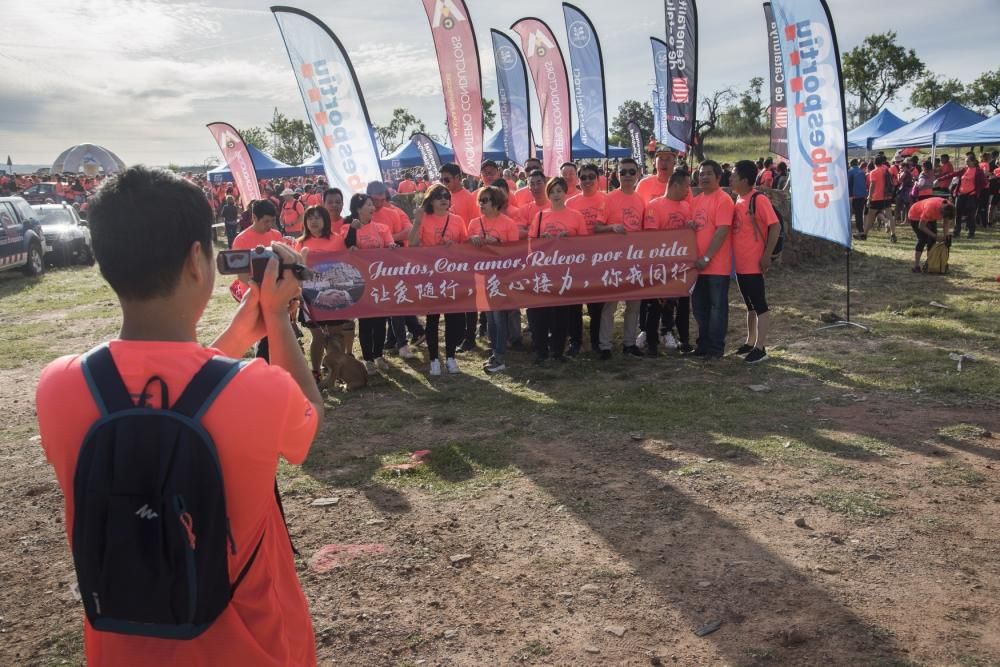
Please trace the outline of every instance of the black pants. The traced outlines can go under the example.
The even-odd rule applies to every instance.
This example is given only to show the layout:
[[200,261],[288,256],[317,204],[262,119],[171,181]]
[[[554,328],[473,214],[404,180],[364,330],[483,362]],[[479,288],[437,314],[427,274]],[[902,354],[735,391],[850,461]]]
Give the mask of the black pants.
[[917,238],[915,248],[915,252],[921,252],[926,248],[928,253],[936,243],[936,238],[937,230],[936,221],[928,223],[927,226],[931,235],[926,234],[921,230],[918,221],[910,220],[911,226]]
[[479,315],[476,311],[463,314],[464,326],[463,336],[459,342],[465,341],[463,342],[470,347],[475,345]]
[[383,356],[384,346],[386,335],[387,318],[382,317],[376,318],[367,318],[359,319],[358,323],[359,329],[359,341],[364,361],[372,361]]
[[269,346],[268,339],[265,335],[265,337],[261,338],[257,345],[255,356],[257,358],[261,358],[269,362]]
[[852,214],[855,220],[855,224],[858,234],[864,234],[864,214],[866,199],[861,197],[855,197],[850,199]]
[[[466,313],[451,313],[444,315],[445,325],[445,338],[446,358],[454,358],[458,346],[465,335]],[[426,339],[430,360],[439,359],[439,326],[441,315],[437,314],[429,314],[426,318]]]
[[966,221],[969,237],[974,236],[976,227],[976,217],[978,205],[978,199],[976,195],[959,195],[956,204],[957,209],[954,235],[957,239],[960,233],[963,219],[963,217]]
[[586,305],[589,321],[589,329],[590,349],[596,352],[599,348],[599,336],[601,315],[604,303],[590,303]]
[[[690,341],[690,329],[691,297],[686,297],[666,299],[662,308],[662,320],[664,332],[671,332],[676,329],[678,341],[682,345],[688,345]],[[647,331],[647,342],[650,335]]]
[[582,347],[583,324],[582,320],[583,312],[583,304],[576,304],[565,307],[570,310],[570,316],[567,335],[571,346],[574,346],[578,348]]
[[563,355],[566,342],[568,325],[572,316],[572,306],[558,306],[554,307],[532,308],[528,309],[528,316],[531,328],[536,357],[542,359],[549,357],[557,358]]

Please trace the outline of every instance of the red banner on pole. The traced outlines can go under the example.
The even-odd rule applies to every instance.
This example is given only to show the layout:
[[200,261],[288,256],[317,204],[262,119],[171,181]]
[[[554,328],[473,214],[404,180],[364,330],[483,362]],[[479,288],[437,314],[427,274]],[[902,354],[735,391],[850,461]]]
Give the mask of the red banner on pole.
[[303,283],[303,294],[313,320],[321,321],[374,317],[499,310],[599,302],[689,296],[698,274],[693,267],[697,253],[694,230],[683,229],[556,239],[531,239],[510,244],[478,247],[467,244],[445,246],[362,250],[309,254],[308,262],[317,275]]
[[231,172],[244,206],[249,205],[249,201],[262,198],[252,159],[239,132],[229,124],[221,122],[215,122],[207,125],[218,145]]

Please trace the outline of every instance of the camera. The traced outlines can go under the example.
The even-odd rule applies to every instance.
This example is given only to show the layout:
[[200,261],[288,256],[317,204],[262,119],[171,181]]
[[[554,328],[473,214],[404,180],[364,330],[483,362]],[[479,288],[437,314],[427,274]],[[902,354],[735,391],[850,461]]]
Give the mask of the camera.
[[228,250],[220,251],[217,256],[217,267],[220,274],[250,274],[254,282],[261,285],[268,261],[272,258],[279,260],[279,277],[287,269],[291,270],[297,279],[301,281],[309,278],[313,273],[302,263],[286,264],[277,253],[266,247],[259,245],[252,250]]

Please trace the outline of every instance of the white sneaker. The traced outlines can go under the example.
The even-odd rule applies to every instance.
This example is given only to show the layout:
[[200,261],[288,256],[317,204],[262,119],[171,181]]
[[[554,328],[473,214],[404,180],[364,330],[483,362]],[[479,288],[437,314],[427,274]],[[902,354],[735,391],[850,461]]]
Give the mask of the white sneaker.
[[447,371],[451,374],[456,374],[461,372],[456,361],[455,358],[447,358],[446,363]]
[[678,343],[674,336],[673,336],[672,332],[667,332],[669,333],[664,334],[661,339],[663,346],[667,349],[673,350],[678,348]]
[[636,338],[635,342],[635,346],[639,348],[645,347],[646,343],[646,334],[644,331],[640,331]]
[[416,355],[412,351],[408,345],[403,345],[405,346],[400,347],[398,351],[399,357],[403,359],[414,359]]
[[387,362],[383,357],[378,357],[375,361],[375,366],[380,370],[386,371],[390,368]]
[[377,372],[377,368],[374,361],[365,361],[364,364],[368,375],[375,375]]
[[484,371],[488,374],[493,374],[501,372],[505,370],[506,368],[505,364],[501,361],[496,360],[484,368]]
[[442,372],[441,369],[441,362],[437,359],[433,359],[430,363],[429,375],[434,376],[440,376]]

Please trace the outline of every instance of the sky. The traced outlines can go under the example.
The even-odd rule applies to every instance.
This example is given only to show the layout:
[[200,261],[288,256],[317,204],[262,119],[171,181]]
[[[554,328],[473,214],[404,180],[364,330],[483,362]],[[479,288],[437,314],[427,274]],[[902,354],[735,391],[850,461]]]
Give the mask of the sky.
[[[10,155],[16,164],[47,164],[70,145],[89,141],[114,151],[127,163],[198,165],[221,156],[205,124],[223,120],[239,128],[267,125],[275,107],[292,118],[307,118],[269,3],[257,0],[209,0],[205,2],[176,2],[165,0],[57,0],[40,7],[24,0],[3,0],[1,12],[6,29],[0,32],[0,161]],[[394,107],[406,107],[434,133],[443,134],[445,116],[438,71],[427,19],[420,0],[303,0],[294,5],[321,18],[342,41],[356,69],[373,123],[387,123]],[[900,44],[914,49],[933,73],[969,82],[1000,63],[996,29],[1000,22],[1000,0],[962,0],[962,11],[944,10],[937,0],[912,0],[892,3],[869,0],[828,0],[842,52],[848,51],[873,32],[896,30]],[[593,21],[603,46],[609,119],[624,99],[648,99],[653,75],[649,36],[665,37],[663,0],[575,0]],[[699,15],[699,94],[730,86],[742,89],[753,76],[767,77],[767,44],[761,3],[756,0],[702,0]],[[484,96],[495,99],[496,82],[489,30],[496,27],[516,39],[509,26],[522,17],[534,16],[547,22],[568,54],[561,5],[557,0],[467,0],[480,51]],[[908,93],[889,107],[908,120],[922,114],[907,108]],[[535,102],[533,126],[538,127]]]

